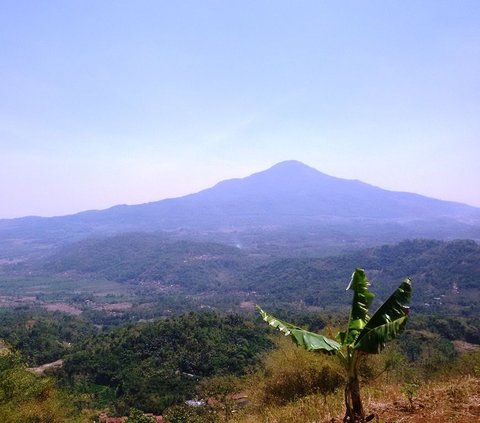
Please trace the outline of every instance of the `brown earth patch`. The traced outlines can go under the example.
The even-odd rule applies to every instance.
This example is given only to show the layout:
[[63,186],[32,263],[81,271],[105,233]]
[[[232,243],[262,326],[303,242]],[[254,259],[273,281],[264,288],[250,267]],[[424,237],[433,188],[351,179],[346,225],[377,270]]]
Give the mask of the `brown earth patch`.
[[457,351],[460,352],[464,352],[473,351],[479,348],[480,348],[480,345],[469,343],[465,341],[457,340],[453,342],[454,346]]
[[255,303],[252,301],[242,301],[240,304],[240,308],[245,309],[254,309],[255,307]]
[[82,310],[78,308],[65,303],[52,303],[48,304],[44,304],[43,307],[49,311],[59,311],[67,314],[76,315],[80,315],[82,312]]
[[48,370],[61,368],[63,365],[63,359],[62,361],[61,359],[54,362],[48,363],[45,364],[34,368],[29,368],[28,370],[36,374],[43,374]]
[[93,308],[98,309],[99,309],[107,311],[123,311],[132,308],[132,303],[125,302],[123,303],[102,304],[99,304]]

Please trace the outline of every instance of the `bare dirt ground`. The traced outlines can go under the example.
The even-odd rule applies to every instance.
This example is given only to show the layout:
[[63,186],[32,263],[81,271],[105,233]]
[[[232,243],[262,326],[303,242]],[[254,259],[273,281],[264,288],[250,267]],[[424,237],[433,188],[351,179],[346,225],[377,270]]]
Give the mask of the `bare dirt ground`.
[[28,370],[36,374],[44,374],[47,370],[59,368],[63,366],[63,359],[62,361],[61,359],[54,362],[45,364],[34,368],[29,368]]

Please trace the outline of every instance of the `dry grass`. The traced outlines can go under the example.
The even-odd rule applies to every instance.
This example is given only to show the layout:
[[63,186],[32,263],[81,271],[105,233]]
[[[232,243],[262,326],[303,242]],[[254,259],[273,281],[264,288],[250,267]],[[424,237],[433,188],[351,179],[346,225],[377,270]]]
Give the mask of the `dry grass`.
[[384,422],[407,422],[411,423],[430,422],[480,422],[480,378],[472,376],[461,376],[427,383],[420,387],[413,399],[413,409],[403,395],[399,386],[393,386],[371,397],[367,404],[367,409],[377,413]]
[[[407,395],[405,380],[410,380],[415,371],[404,364],[398,369],[389,374],[385,372],[378,377],[362,384],[362,397],[365,410],[368,414],[376,413],[382,423],[413,423],[480,422],[480,373],[478,369],[480,354],[467,353],[451,368],[427,381],[420,379],[418,387],[410,391],[410,402]],[[332,358],[306,352],[287,343],[281,342],[278,350],[265,357],[265,371],[248,378],[247,394],[250,402],[246,408],[237,412],[232,421],[236,423],[342,423],[344,412],[343,385],[335,392],[325,396],[318,393],[302,396],[286,402],[271,401],[272,396],[264,393],[270,389],[275,390],[275,383],[285,383],[285,374],[302,379],[302,375],[307,374],[313,360],[315,366],[335,366]],[[388,359],[390,352],[374,357],[372,362],[364,364],[381,369],[380,358]],[[292,381],[293,388],[299,381]]]
[[[372,386],[364,387],[362,391],[365,410],[369,413],[376,413],[379,417],[380,421],[386,423],[413,423],[480,422],[480,378],[472,376],[468,376],[428,383],[420,387],[413,399],[413,408],[411,408],[409,402],[403,393],[401,385],[385,385],[378,381]],[[237,423],[293,423],[297,422],[308,423],[330,423],[342,421],[344,411],[343,394],[341,391],[326,397],[326,401],[322,395],[313,395],[301,398],[284,406],[259,406],[259,404],[252,404],[247,408],[236,415],[233,421]]]

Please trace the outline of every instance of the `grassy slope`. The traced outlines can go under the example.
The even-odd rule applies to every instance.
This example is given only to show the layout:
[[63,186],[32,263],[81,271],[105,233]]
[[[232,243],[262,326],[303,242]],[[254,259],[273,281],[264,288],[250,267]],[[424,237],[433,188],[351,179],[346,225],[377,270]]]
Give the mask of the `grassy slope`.
[[[362,366],[363,378],[361,384],[361,393],[365,412],[378,414],[380,422],[390,423],[399,422],[469,422],[480,421],[480,349],[460,352],[457,359],[430,373],[421,375],[424,364],[404,362],[398,357],[398,344],[392,343],[382,354],[368,357]],[[342,372],[334,357],[311,353],[296,347],[284,338],[278,338],[278,349],[264,357],[262,370],[246,379],[245,384],[245,392],[249,399],[247,407],[235,414],[233,421],[237,423],[280,423],[303,422],[328,423],[341,422],[344,414],[343,381],[332,382],[332,378],[327,376],[337,371]],[[333,393],[322,395],[321,389],[314,393],[300,392],[305,384],[315,378],[315,373],[321,376],[318,380],[318,384],[336,383],[337,388]],[[397,357],[396,364],[387,371],[381,371],[393,357]],[[417,383],[415,389],[410,389],[410,402],[406,383],[413,380]],[[328,368],[329,372],[320,373],[322,369]]]
[[[408,401],[402,391],[402,386],[397,384],[390,384],[386,385],[384,380],[378,381],[370,386],[363,389],[364,405],[366,410],[370,413],[378,413],[381,422],[389,423],[400,422],[420,423],[469,422],[480,421],[480,377],[468,376],[459,376],[431,382],[420,387],[413,401],[413,410],[410,406]],[[324,400],[322,395],[314,395],[302,398],[285,406],[270,406],[259,408],[247,408],[234,418],[234,423],[250,423],[331,422],[341,422],[344,414],[343,393],[340,391]]]

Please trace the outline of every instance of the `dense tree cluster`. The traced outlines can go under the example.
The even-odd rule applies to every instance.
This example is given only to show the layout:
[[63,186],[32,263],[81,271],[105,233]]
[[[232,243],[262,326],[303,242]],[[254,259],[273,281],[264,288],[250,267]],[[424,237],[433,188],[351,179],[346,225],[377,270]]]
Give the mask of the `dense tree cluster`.
[[22,353],[23,359],[31,366],[35,366],[61,359],[69,350],[71,345],[98,332],[92,323],[85,319],[58,312],[50,313],[40,309],[20,310],[3,309],[0,313],[0,338],[6,341]]
[[160,413],[166,406],[191,398],[195,395],[195,386],[204,378],[216,375],[227,374],[239,375],[257,362],[258,354],[271,346],[270,342],[265,336],[265,332],[253,323],[237,315],[221,315],[210,313],[191,313],[179,317],[123,327],[91,338],[78,345],[70,355],[66,357],[64,368],[64,378],[73,386],[86,382],[92,385],[102,385],[112,388],[115,392],[115,404],[119,413],[134,406],[146,411]]

